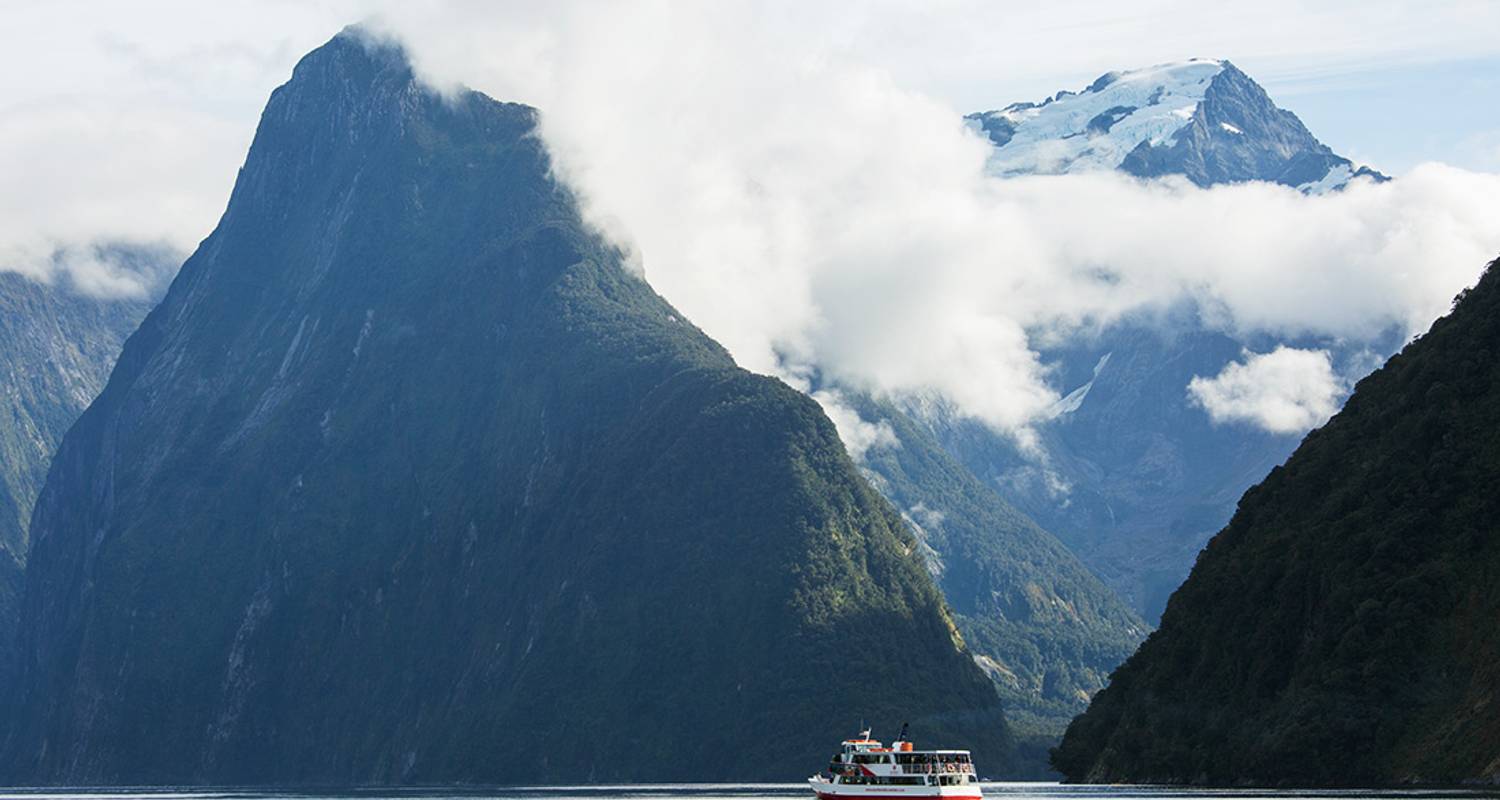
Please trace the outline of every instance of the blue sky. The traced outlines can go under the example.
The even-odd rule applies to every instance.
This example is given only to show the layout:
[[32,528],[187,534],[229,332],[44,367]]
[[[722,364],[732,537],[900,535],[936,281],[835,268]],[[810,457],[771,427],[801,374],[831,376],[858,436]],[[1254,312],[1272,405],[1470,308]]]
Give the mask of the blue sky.
[[1500,171],[1500,57],[1487,57],[1369,69],[1314,79],[1269,79],[1264,82],[1269,93],[1283,106],[1296,112],[1317,136],[1346,156],[1366,162],[1397,175],[1422,161],[1437,160],[1475,170]]
[[1148,0],[1125,3],[1088,0],[1029,5],[1010,2],[980,3],[963,0],[934,0],[930,14],[913,12],[902,3],[880,3],[845,45],[862,59],[887,66],[902,82],[944,98],[963,111],[992,108],[1019,100],[1037,100],[1059,89],[1080,89],[1104,72],[1196,57],[1229,59],[1263,85],[1277,103],[1297,113],[1317,136],[1343,154],[1393,173],[1403,173],[1419,162],[1437,160],[1473,169],[1500,170],[1500,4],[1489,0],[1435,0],[1431,2],[1322,0],[1264,0],[1254,3]]

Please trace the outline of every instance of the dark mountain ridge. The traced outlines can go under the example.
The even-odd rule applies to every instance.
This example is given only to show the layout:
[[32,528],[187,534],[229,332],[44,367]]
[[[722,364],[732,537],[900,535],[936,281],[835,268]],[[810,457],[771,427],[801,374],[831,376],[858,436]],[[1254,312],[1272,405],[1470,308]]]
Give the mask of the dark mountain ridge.
[[1234,518],[1201,554],[1188,580],[1171,598],[1158,630],[1112,677],[1054,752],[1054,763],[1071,781],[1360,786],[1500,781],[1500,714],[1496,694],[1500,646],[1500,495],[1494,490],[1500,477],[1500,269],[1493,262],[1475,287],[1460,296],[1452,312],[1360,384],[1339,414],[1306,438],[1291,458],[1243,497]]
[[998,697],[967,653],[902,519],[858,474],[821,408],[782,383],[739,370],[721,348],[683,320],[580,221],[574,199],[551,178],[532,109],[465,92],[444,99],[417,84],[401,51],[348,31],[301,60],[290,82],[273,93],[221,223],[183,267],[165,298],[129,340],[105,390],[63,439],[33,519],[16,673],[0,748],[0,784],[325,784],[790,779],[815,771],[860,717],[884,727],[909,719],[922,741],[971,745],[988,772],[1006,771],[1010,744]]

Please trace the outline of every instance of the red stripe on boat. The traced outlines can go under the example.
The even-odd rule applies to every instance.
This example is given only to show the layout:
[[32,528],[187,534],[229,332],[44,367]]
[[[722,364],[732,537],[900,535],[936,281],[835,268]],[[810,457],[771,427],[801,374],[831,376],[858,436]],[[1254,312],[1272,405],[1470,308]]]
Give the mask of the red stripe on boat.
[[923,793],[895,794],[885,795],[863,794],[834,794],[815,790],[819,800],[849,800],[854,797],[860,800],[911,800],[916,797],[922,800],[984,800],[980,794],[966,795],[943,795]]

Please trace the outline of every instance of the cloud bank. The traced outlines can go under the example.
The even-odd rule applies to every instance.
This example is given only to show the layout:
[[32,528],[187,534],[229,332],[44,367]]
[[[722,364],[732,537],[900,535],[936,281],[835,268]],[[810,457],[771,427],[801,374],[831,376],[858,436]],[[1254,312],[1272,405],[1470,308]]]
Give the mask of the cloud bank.
[[1260,354],[1245,352],[1243,362],[1230,362],[1219,375],[1209,378],[1199,376],[1192,379],[1187,390],[1193,401],[1203,407],[1215,423],[1246,422],[1273,433],[1300,434],[1327,421],[1338,410],[1348,385],[1335,374],[1330,354],[1323,350],[1304,350],[1280,346],[1270,353]]
[[0,272],[18,273],[32,280],[95,299],[139,301],[152,300],[159,297],[185,258],[180,251],[166,243],[136,243],[115,241],[89,246],[58,246],[49,253],[17,251],[6,261],[0,261]]
[[360,3],[269,4],[232,0],[210,6],[171,0],[144,0],[132,4],[10,3],[0,35],[0,249],[0,270],[23,273],[42,281],[71,280],[76,288],[100,296],[138,297],[146,290],[119,249],[191,251],[210,230],[225,206],[235,174],[254,133],[257,116],[272,87],[285,80],[295,59],[369,7]]
[[1142,182],[1116,174],[994,180],[983,172],[988,145],[963,126],[954,109],[896,84],[886,72],[820,44],[770,13],[732,5],[708,9],[662,2],[625,7],[585,4],[458,29],[455,19],[394,14],[386,23],[409,43],[423,72],[441,86],[462,80],[496,96],[523,98],[538,105],[559,176],[579,190],[591,220],[634,253],[649,282],[749,368],[807,387],[807,375],[890,396],[933,394],[1023,442],[1059,399],[1033,344],[1190,300],[1223,330],[1368,340],[1396,326],[1413,334],[1425,328],[1500,249],[1500,177],[1429,164],[1387,185],[1360,184],[1340,194],[1309,198],[1277,185],[1240,185],[1201,190],[1183,181]]

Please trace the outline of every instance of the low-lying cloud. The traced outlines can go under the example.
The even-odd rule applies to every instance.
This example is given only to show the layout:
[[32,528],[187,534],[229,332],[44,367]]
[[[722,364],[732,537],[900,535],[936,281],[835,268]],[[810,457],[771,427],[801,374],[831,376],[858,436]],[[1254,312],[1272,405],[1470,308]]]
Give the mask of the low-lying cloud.
[[166,243],[138,243],[112,242],[100,245],[60,247],[46,253],[15,248],[0,263],[0,272],[15,272],[41,283],[100,300],[148,300],[159,296],[183,260],[181,252]]
[[1248,423],[1274,433],[1300,434],[1327,421],[1337,410],[1347,390],[1347,384],[1335,374],[1330,354],[1324,350],[1305,350],[1281,346],[1271,352],[1262,354],[1246,352],[1242,361],[1231,362],[1215,377],[1194,377],[1187,388],[1191,398],[1205,410],[1215,423]]
[[835,389],[823,389],[810,393],[837,428],[846,450],[855,461],[862,461],[869,450],[900,447],[900,442],[889,422],[885,420],[867,421],[848,405],[842,393]]

